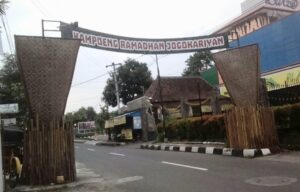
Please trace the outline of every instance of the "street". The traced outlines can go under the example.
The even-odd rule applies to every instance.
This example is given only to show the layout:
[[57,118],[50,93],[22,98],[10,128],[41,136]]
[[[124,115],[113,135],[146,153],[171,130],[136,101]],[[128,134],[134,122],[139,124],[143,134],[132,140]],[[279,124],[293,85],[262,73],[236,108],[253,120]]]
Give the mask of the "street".
[[244,192],[257,192],[274,191],[282,192],[286,191],[293,192],[299,191],[300,187],[299,178],[300,168],[299,163],[300,155],[289,161],[276,161],[276,156],[252,159],[239,158],[235,157],[177,152],[156,151],[139,149],[139,145],[133,145],[117,147],[112,147],[96,146],[84,144],[75,144],[76,161],[83,164],[96,174],[101,175],[108,185],[112,186],[115,191],[128,191],[166,192],[170,191],[175,192],[194,192],[198,191],[221,192],[231,192],[235,191]]

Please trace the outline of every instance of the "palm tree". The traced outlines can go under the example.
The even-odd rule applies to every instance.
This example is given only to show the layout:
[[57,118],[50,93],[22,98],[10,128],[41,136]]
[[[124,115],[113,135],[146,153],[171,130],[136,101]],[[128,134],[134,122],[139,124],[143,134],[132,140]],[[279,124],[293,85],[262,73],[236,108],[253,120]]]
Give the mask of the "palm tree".
[[3,0],[1,1],[0,2],[0,15],[1,15],[5,14],[5,10],[7,6],[6,6],[8,2],[9,1]]

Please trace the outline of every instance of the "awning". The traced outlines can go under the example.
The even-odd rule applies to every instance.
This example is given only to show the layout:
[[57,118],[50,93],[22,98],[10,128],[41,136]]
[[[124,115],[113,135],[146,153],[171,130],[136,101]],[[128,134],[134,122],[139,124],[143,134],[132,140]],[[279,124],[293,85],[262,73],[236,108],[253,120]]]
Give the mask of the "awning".
[[114,120],[114,126],[119,125],[126,124],[126,115],[124,115],[120,116],[114,117],[113,122]]
[[105,123],[105,129],[113,128],[114,126],[114,120],[112,119],[108,119],[110,120],[106,120]]
[[126,118],[127,116],[136,117],[140,117],[141,115],[142,114],[138,111],[134,111],[134,112],[127,113],[113,118],[114,119],[106,120],[105,123],[105,129],[112,128],[115,126],[126,124]]

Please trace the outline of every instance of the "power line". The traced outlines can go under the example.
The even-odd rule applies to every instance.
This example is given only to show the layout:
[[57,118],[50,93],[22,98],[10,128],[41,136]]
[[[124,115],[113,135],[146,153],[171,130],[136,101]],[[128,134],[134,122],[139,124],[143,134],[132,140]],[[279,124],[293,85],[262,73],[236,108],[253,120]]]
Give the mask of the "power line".
[[75,84],[70,87],[75,87],[89,82],[92,81],[96,80],[97,79],[101,78],[109,74],[110,73],[107,73],[100,75],[85,81],[78,83]]
[[2,23],[5,31],[8,43],[9,48],[11,53],[13,53],[13,45],[11,41],[9,31],[7,29],[3,15],[2,14],[1,19]]
[[32,3],[38,10],[46,19],[47,15],[47,14],[43,11],[41,7],[37,5],[35,1],[31,0]]
[[52,16],[52,15],[44,5],[38,0],[36,0],[37,5],[39,5],[39,6],[46,14],[46,16],[50,16],[48,15]]
[[14,42],[11,38],[12,37],[11,34],[12,34],[10,28],[6,15],[3,15],[5,21],[7,26],[8,33],[10,38],[8,39],[10,39],[13,49],[14,52]]

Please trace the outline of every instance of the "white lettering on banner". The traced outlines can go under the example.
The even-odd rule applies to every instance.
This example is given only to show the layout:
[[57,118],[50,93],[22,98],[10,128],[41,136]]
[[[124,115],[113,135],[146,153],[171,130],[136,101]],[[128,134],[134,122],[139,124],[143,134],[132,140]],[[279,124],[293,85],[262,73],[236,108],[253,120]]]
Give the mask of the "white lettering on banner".
[[152,52],[175,52],[195,50],[204,49],[209,49],[221,47],[226,46],[227,42],[223,35],[218,36],[214,37],[204,37],[185,39],[150,40],[136,39],[115,38],[111,37],[99,36],[82,32],[72,30],[72,35],[73,39],[80,39],[82,44],[85,45],[95,47],[110,49],[129,51]]
[[223,36],[219,36],[221,37],[216,37],[203,39],[185,40],[167,41],[166,42],[166,50],[169,51],[177,51],[190,50],[205,49],[217,47],[224,45],[225,45],[225,40]]
[[81,39],[81,43],[85,45],[95,46],[104,48],[119,49],[119,46],[118,39],[104,37],[98,36],[93,35],[85,33],[74,31],[72,33],[74,39]]

